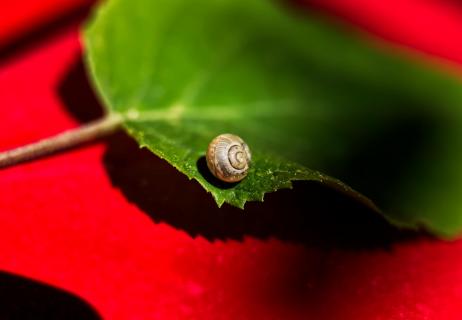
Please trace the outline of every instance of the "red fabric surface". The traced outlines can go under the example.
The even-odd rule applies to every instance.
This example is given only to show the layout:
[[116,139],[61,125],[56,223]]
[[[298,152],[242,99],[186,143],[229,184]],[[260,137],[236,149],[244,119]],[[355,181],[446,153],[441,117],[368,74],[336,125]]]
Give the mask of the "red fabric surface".
[[[211,241],[202,236],[193,237],[180,227],[168,223],[153,221],[141,207],[129,201],[125,193],[111,181],[105,156],[106,144],[102,142],[41,160],[0,171],[0,270],[28,277],[69,291],[87,302],[105,319],[319,319],[462,319],[462,241],[447,242],[418,238],[370,248],[317,245],[285,240],[277,236],[266,238],[243,234],[243,239]],[[38,45],[12,57],[0,69],[0,150],[8,149],[77,126],[77,121],[69,112],[69,106],[60,89],[81,54],[77,27],[73,26],[42,40]],[[323,2],[324,7],[390,40],[456,61],[462,61],[462,8],[432,1],[360,1],[331,1]],[[159,170],[159,182],[171,178],[183,185],[193,184],[158,161],[152,171]],[[77,81],[72,89],[79,92],[84,84]],[[160,216],[174,214],[162,206]],[[164,197],[161,187],[151,197]],[[18,21],[5,22],[1,24],[16,27]],[[210,197],[199,191],[194,197]],[[22,5],[10,11],[27,10]],[[200,215],[192,206],[190,213]],[[170,199],[179,202],[183,199]]]
[[27,32],[51,22],[56,19],[83,6],[87,6],[94,0],[68,0],[64,1],[52,0],[28,0],[19,2],[15,1],[3,1],[1,5],[0,17],[0,48]]
[[443,0],[400,0],[386,1],[364,0],[301,0],[324,9],[331,14],[335,14],[387,40],[416,49],[423,52],[460,63],[462,62],[461,26],[462,16],[462,5],[461,1]]

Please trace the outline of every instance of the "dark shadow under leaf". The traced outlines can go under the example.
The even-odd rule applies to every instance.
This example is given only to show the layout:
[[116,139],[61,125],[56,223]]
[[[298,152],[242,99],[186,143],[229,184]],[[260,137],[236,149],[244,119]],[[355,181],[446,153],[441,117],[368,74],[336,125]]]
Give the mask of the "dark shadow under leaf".
[[189,180],[174,168],[145,149],[140,149],[135,141],[122,132],[110,138],[109,147],[104,160],[113,184],[120,188],[129,201],[133,202],[156,222],[163,222],[187,232],[192,236],[202,236],[210,240],[243,239],[246,235],[263,239],[272,237],[298,243],[359,248],[378,247],[385,247],[396,241],[412,238],[418,234],[409,231],[399,230],[388,223],[383,217],[341,193],[315,182],[295,182],[292,190],[286,189],[266,195],[264,203],[256,202],[247,203],[245,211],[225,204],[222,208],[218,208],[211,195],[206,193],[197,182]]
[[27,50],[31,50],[32,49],[46,39],[47,39],[61,33],[65,30],[83,20],[89,13],[91,6],[89,2],[75,9],[51,19],[47,22],[44,23],[5,43],[0,43],[0,64],[11,58]]
[[67,106],[67,111],[79,121],[83,123],[98,119],[103,116],[103,110],[94,91],[89,82],[85,69],[83,57],[79,55],[62,80],[58,89],[58,92],[63,104]]

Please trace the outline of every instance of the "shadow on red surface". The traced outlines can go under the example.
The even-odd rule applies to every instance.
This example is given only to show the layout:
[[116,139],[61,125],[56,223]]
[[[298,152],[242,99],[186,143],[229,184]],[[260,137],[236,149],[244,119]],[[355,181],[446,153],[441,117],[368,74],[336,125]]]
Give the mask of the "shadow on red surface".
[[8,60],[8,59],[25,51],[31,50],[38,44],[50,37],[66,31],[66,28],[75,24],[83,20],[89,14],[91,7],[89,6],[84,6],[64,14],[55,17],[46,23],[42,24],[40,27],[33,29],[10,41],[5,44],[0,44],[0,64]]
[[72,319],[93,320],[102,319],[93,308],[86,302],[74,295],[63,290],[22,277],[4,272],[0,272],[0,319]]

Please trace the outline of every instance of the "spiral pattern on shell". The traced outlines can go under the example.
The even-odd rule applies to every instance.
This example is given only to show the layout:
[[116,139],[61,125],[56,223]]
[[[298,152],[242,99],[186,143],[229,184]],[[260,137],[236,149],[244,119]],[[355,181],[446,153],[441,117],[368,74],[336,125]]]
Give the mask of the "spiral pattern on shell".
[[245,178],[249,169],[251,158],[251,153],[246,143],[238,136],[231,134],[221,134],[212,140],[208,147],[206,158],[208,168],[215,177],[226,182],[238,182]]

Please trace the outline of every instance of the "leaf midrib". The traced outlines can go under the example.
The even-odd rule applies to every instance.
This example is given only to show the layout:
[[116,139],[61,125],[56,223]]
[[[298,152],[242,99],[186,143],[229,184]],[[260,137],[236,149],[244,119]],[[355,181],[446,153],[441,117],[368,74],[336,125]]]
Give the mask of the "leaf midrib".
[[[259,118],[264,118],[269,116],[290,117],[300,117],[299,109],[306,106],[306,102],[296,99],[282,99],[274,101],[265,100],[238,105],[240,109],[236,109],[236,105],[223,105],[189,106],[182,103],[175,103],[168,107],[161,107],[154,110],[140,110],[137,108],[130,108],[125,112],[119,114],[126,120],[138,122],[155,121],[196,120],[206,120],[227,121],[236,119]],[[310,105],[313,110],[312,115],[317,117],[322,115],[326,112],[319,108],[314,107]],[[278,106],[277,110],[274,109],[275,105]]]

